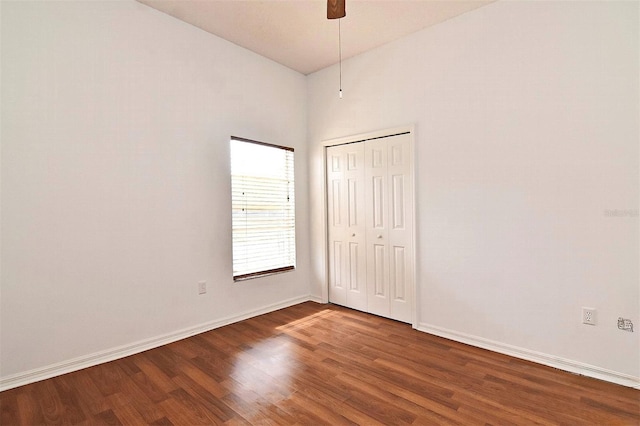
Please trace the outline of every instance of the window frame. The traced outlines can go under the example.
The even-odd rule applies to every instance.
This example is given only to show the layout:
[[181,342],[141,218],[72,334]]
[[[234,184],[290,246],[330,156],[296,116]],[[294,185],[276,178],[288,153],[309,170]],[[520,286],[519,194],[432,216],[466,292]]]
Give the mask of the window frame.
[[[236,141],[283,150],[291,153],[292,170],[291,175],[293,186],[293,246],[291,251],[293,258],[292,265],[281,267],[273,268],[247,273],[243,273],[236,275],[233,265],[235,259],[235,255],[233,217],[234,208],[233,193],[234,189],[233,182],[233,171],[230,170],[232,202],[231,210],[232,212],[232,271],[234,282],[247,280],[285,272],[295,270],[297,258],[297,244],[295,222],[296,215],[295,196],[295,149],[291,147],[254,140],[236,136],[231,136],[229,140],[231,152],[231,142]],[[233,160],[230,154],[230,167]]]

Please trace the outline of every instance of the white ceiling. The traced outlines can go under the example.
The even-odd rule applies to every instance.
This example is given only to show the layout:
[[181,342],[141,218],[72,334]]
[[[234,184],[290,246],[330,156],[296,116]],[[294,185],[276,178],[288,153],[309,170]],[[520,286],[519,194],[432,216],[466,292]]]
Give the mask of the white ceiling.
[[[338,62],[338,21],[326,19],[326,0],[137,0],[143,3],[302,73],[308,74]],[[347,16],[341,20],[342,40],[342,57],[345,59],[484,5],[496,0],[347,0]]]

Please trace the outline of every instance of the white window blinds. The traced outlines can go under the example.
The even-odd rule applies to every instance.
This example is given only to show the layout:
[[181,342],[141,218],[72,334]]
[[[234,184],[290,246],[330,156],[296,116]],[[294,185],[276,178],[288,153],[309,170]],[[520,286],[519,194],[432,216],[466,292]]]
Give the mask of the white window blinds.
[[294,185],[294,153],[292,148],[271,145],[232,136],[230,145],[231,159],[232,206],[233,273],[235,281],[295,268],[295,208]]

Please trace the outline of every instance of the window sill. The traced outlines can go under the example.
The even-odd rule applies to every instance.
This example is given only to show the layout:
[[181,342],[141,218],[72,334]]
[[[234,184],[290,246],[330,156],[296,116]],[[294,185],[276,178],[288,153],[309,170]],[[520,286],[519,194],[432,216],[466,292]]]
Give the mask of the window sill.
[[234,282],[244,281],[267,276],[272,275],[283,273],[295,270],[295,266],[286,267],[270,270],[258,272],[236,276],[233,276]]

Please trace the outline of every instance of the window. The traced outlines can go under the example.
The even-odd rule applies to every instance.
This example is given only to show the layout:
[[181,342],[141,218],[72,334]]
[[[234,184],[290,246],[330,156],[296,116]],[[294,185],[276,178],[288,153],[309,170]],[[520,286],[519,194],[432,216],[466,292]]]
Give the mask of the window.
[[240,280],[295,269],[295,208],[294,185],[294,149],[272,145],[232,136],[230,144],[231,160],[233,271],[234,280]]

